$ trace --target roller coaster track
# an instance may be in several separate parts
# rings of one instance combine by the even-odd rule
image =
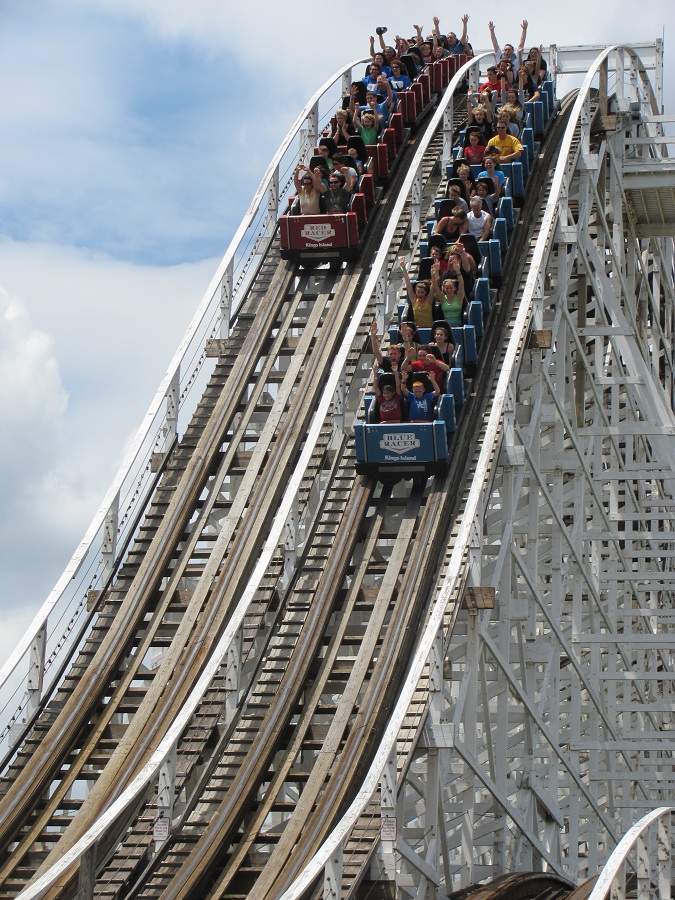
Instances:
[[[298,877],[352,801],[371,764],[403,682],[420,630],[448,565],[468,495],[551,184],[555,159],[572,103],[570,98],[550,130],[532,174],[476,374],[453,446],[453,461],[447,473],[423,484],[384,486],[355,475],[353,442],[332,426],[336,408],[318,424],[315,441],[306,444],[332,364],[345,340],[397,193],[420,136],[410,142],[370,230],[361,258],[340,271],[298,272],[281,260],[273,239],[225,341],[219,342],[217,362],[188,428],[166,457],[160,478],[119,572],[97,599],[93,627],[78,647],[68,671],[5,766],[0,784],[0,898],[15,896],[70,851],[151,762],[177,714],[203,673],[251,582],[257,584],[233,648],[240,681],[232,688],[232,656],[224,656],[179,741],[173,763],[171,829],[163,841],[154,829],[164,807],[152,786],[138,793],[99,840],[86,866],[72,864],[39,896],[68,897],[83,889],[100,898],[279,897]],[[253,579],[276,509],[305,451],[309,454],[293,515],[302,522],[303,544],[292,564],[278,547],[260,580]],[[365,883],[382,828],[379,798],[374,796],[345,845],[341,895],[354,897]],[[379,310],[370,300],[356,324],[344,366],[345,395],[356,403],[365,384],[368,326]],[[424,669],[397,744],[395,770],[399,779],[408,768],[428,710],[430,671]],[[536,876],[461,896],[507,899],[566,896],[571,885],[555,877]],[[439,138],[433,139],[424,157],[424,197],[430,202],[438,188]],[[392,264],[408,237],[411,214],[406,208],[386,249]],[[452,634],[464,581],[444,617],[445,634]],[[87,782],[84,797],[72,789]]]

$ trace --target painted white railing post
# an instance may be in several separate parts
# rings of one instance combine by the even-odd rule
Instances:
[[[444,639],[443,630],[439,629],[429,656],[429,718],[426,730],[427,736],[427,743],[437,745],[433,732],[439,729],[443,722],[444,688],[444,683],[451,675],[449,659],[447,673],[444,647]]]
[[[220,339],[227,339],[230,335],[232,305],[233,293],[233,274],[234,258],[230,257],[222,277],[220,287]]]
[[[305,511],[299,525],[299,539],[303,544],[306,540],[312,523],[319,508],[323,493],[321,481],[321,472],[318,472],[312,483],[305,505]]]
[[[560,76],[560,71],[558,57],[558,48],[556,44],[549,44],[549,55],[548,66],[552,76],[554,87],[554,95],[557,96],[558,88],[558,80]]]
[[[332,448],[336,448],[341,443],[345,428],[345,413],[347,385],[346,371],[346,367],[343,365],[334,395],[332,414],[332,425],[333,429],[331,439],[331,444]]]
[[[166,396],[166,420],[164,428],[165,443],[164,446],[164,453],[168,452],[172,445],[178,434],[178,421],[180,390],[180,368],[177,368],[174,374]]]
[[[385,267],[378,277],[375,289],[375,311],[378,333],[383,331],[387,315],[388,295],[388,274]]]
[[[451,102],[445,109],[443,120],[443,145],[441,161],[442,170],[440,174],[442,178],[444,177],[445,167],[453,161],[453,155],[452,151],[453,145],[454,121],[454,106]]]
[[[174,744],[167,757],[160,767],[158,777],[157,810],[158,814],[154,824],[153,837],[156,853],[159,848],[168,838],[171,832],[171,828],[175,791],[175,786],[177,755],[177,745]]]
[[[276,228],[279,211],[279,170],[278,165],[273,171],[271,175],[267,190],[266,209],[262,225],[254,245],[254,253],[262,258],[265,255],[272,241]]]
[[[276,228],[279,211],[279,169],[278,165],[275,169],[268,188],[267,197],[267,214],[264,225],[264,233],[269,239],[274,235]]]
[[[46,652],[47,620],[36,635],[30,645],[28,656],[28,670],[26,682],[25,705],[23,715],[8,730],[8,740],[10,748],[14,748],[21,737],[26,723],[30,720],[37,709],[42,695],[45,668]]]
[[[342,97],[344,98],[349,95],[352,81],[352,73],[350,69],[343,72],[341,81],[342,91]]]
[[[282,585],[284,589],[289,585],[294,573],[297,562],[297,551],[299,539],[299,508],[297,494],[291,505],[290,511],[283,530],[283,554],[284,564],[282,578]]]
[[[657,832],[657,854],[658,874],[657,881],[660,900],[670,900],[671,896],[672,872],[672,863],[669,822],[669,818],[660,817],[658,821]]]
[[[106,580],[108,576],[112,573],[117,549],[117,539],[119,523],[119,508],[120,494],[118,490],[115,496],[106,515],[103,528],[104,528],[101,554],[103,562],[103,580]]]
[[[380,839],[379,870],[376,878],[380,880],[396,882],[396,861],[395,852],[399,831],[399,824],[397,814],[397,769],[395,752],[391,752],[380,778],[380,790],[381,822]]]
[[[324,871],[323,900],[338,900],[341,896],[342,871],[343,867],[343,845],[341,844],[334,853],[332,853],[327,862]]]
[[[657,39],[655,43],[657,48],[656,57],[656,65],[655,74],[653,80],[655,97],[656,97],[659,111],[662,115],[664,111],[663,100],[663,39]]]
[[[240,627],[228,648],[226,660],[226,672],[225,683],[226,689],[224,718],[226,726],[233,720],[238,706],[241,681],[241,673],[243,632]]]
[[[46,624],[38,633],[30,648],[29,663],[29,672],[27,680],[27,714],[29,719],[37,708],[41,697],[44,677],[47,629]]]
[[[307,116],[305,127],[300,129],[299,136],[300,143],[299,148],[299,159],[301,163],[307,163],[311,157],[317,142],[318,134],[318,104],[314,104],[310,110]]]
[[[177,436],[180,393],[180,366],[178,366],[170,382],[165,394],[165,418],[161,428],[162,444],[159,450],[151,455],[150,463],[152,472],[159,471]]]
[[[647,841],[642,834],[636,841],[637,900],[649,900],[650,896],[651,867],[647,843],[649,835],[647,835]]]

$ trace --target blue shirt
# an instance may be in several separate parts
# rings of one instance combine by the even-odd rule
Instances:
[[[433,421],[433,415],[435,396],[435,392],[426,392],[422,397],[418,398],[410,391],[408,396],[409,404],[409,420],[412,422],[417,420],[428,421]]]
[[[499,169],[495,169],[494,174],[498,179],[500,185],[504,187],[506,179],[504,172]],[[485,169],[477,175],[477,179],[484,178],[492,179],[493,175],[492,177]]]
[[[407,74],[401,72],[394,76],[395,75],[390,76],[389,80],[392,85],[392,88],[396,90],[407,90],[410,86],[411,82]]]
[[[390,110],[386,100],[375,105],[375,110],[381,118],[381,127],[383,128],[387,127],[389,120]],[[362,113],[372,108],[368,106],[360,106],[360,112]],[[392,108],[395,108],[395,103],[392,101]]]

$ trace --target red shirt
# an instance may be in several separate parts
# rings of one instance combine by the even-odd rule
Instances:
[[[402,410],[401,397],[395,393],[391,399],[385,399],[382,393],[375,398],[379,406],[380,423],[400,423],[402,418]]]
[[[444,377],[446,373],[436,364],[434,354],[427,354],[423,363],[426,371],[432,375],[439,387],[442,387]]]
[[[485,151],[485,146],[479,144],[474,147],[474,146],[470,144],[464,148],[463,153],[464,158],[471,164],[479,165],[482,163]]]

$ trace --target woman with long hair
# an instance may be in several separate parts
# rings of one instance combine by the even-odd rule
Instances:
[[[441,308],[433,302],[431,294],[431,283],[426,280],[419,280],[413,285],[408,273],[405,260],[402,256],[399,260],[407,290],[408,298],[408,304],[404,315],[404,319],[415,324],[416,328],[430,328],[433,322],[443,317]]]
[[[442,318],[451,326],[462,326],[465,304],[464,284],[463,279],[452,277],[448,273],[441,279],[438,267],[432,265],[432,273],[431,286],[433,299],[440,307],[443,313]]]
[[[321,169],[317,166],[313,171],[303,164],[299,164],[294,171],[294,185],[296,189],[300,205],[300,213],[304,215],[312,215],[321,213],[321,196],[325,189],[321,174]]]

